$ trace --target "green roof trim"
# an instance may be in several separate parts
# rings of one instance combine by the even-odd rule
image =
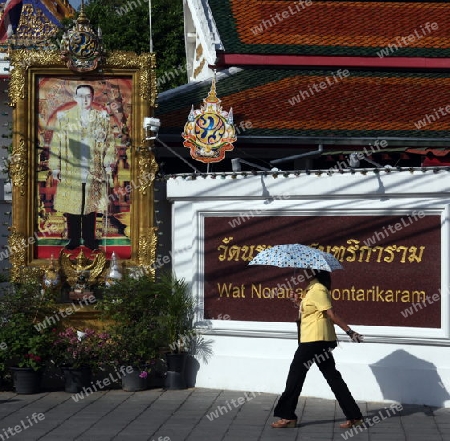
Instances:
[[[297,129],[283,129],[261,128],[249,129],[245,130],[245,137],[259,136],[278,138],[279,137],[303,137],[328,138],[332,139],[337,138],[376,138],[380,139],[389,138],[406,138],[410,138],[427,140],[428,139],[448,139],[450,142],[450,133],[447,131],[429,131],[413,130],[409,131],[379,130],[358,130],[310,129],[301,130]],[[183,128],[166,127],[161,133],[168,135],[180,134],[180,140]],[[239,141],[239,133],[237,136]]]

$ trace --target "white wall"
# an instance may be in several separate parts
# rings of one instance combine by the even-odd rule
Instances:
[[[413,210],[422,210],[429,214],[439,214],[442,220],[441,239],[441,286],[444,294],[441,299],[441,329],[361,326],[356,328],[366,336],[365,344],[348,343],[346,335],[339,334],[342,341],[334,353],[339,369],[357,400],[384,401],[396,401],[450,407],[450,305],[448,292],[450,267],[449,245],[450,229],[450,171],[443,169],[381,170],[377,174],[371,169],[340,173],[312,172],[308,174],[262,174],[245,176],[240,174],[211,174],[193,179],[191,175],[173,177],[167,181],[167,198],[173,202],[172,223],[172,247],[173,267],[176,275],[190,282],[200,307],[198,319],[202,324],[203,280],[203,218],[210,215],[237,216],[245,210],[252,215],[281,215],[285,214],[338,215],[366,214],[385,215],[409,213]],[[198,357],[200,365],[196,380],[197,387],[206,387],[279,393],[283,390],[289,365],[296,348],[295,324],[213,320],[205,329],[204,337],[209,343],[213,353],[207,362]],[[332,393],[315,365],[309,372],[302,395],[333,398]]]

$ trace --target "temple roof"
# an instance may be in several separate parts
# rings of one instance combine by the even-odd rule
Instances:
[[[292,68],[247,68],[232,69],[231,74],[218,77],[217,92],[224,109],[233,108],[234,120],[237,127],[243,121],[251,122],[251,127],[238,135],[238,139],[250,137],[295,137],[298,142],[308,143],[313,138],[348,141],[354,138],[395,138],[418,145],[450,141],[450,92],[450,72],[416,72],[306,69]],[[183,87],[160,95],[157,115],[162,121],[161,131],[166,135],[175,135],[181,142],[181,133],[192,105],[198,109],[209,92],[210,82],[202,82]]]
[[[217,34],[215,49],[216,60],[208,66],[211,75],[213,68],[217,69],[217,94],[225,111],[232,108],[237,132],[236,147],[244,147],[256,157],[281,157],[323,146],[323,158],[328,154],[344,154],[380,139],[388,141],[388,147],[383,152],[403,152],[444,157],[450,152],[450,35],[450,9],[447,1],[395,1],[245,0],[188,0],[190,12],[194,17],[198,10],[207,12],[203,25],[190,30],[190,35]],[[192,106],[199,109],[211,86],[211,80],[194,82],[159,95],[157,113],[162,123],[160,132],[161,138],[175,146],[182,146],[182,132]],[[201,56],[202,47],[198,45],[187,53],[189,64],[195,67]]]
[[[261,53],[270,54],[357,56],[379,57],[379,52],[386,48],[385,56],[396,57],[400,56],[417,57],[450,57],[450,51],[450,9],[447,1],[332,1],[306,0],[293,2],[289,0],[209,0],[209,6],[212,11],[226,53],[253,54]]]
[[[23,0],[23,6],[21,18],[17,32],[17,40],[19,44],[29,44],[36,42],[47,40],[52,37],[57,33],[61,20],[75,15],[76,11],[67,0],[41,0],[37,2],[34,0]],[[6,2],[0,2],[1,12]]]

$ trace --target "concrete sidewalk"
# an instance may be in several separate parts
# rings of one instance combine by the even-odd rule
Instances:
[[[70,393],[62,392],[49,392],[32,395],[20,395],[10,392],[0,392],[0,440],[21,441],[35,440],[58,441],[76,440],[85,441],[127,440],[142,441],[202,441],[331,440],[341,441],[348,439],[363,441],[450,441],[450,410],[417,405],[405,405],[399,410],[385,404],[366,402],[359,403],[367,420],[367,429],[352,431],[339,430],[338,423],[344,420],[342,413],[334,400],[301,397],[296,410],[300,420],[296,429],[272,429],[269,424],[276,419],[271,415],[278,396],[273,394],[193,388],[188,390],[170,391],[155,389],[133,393],[120,390],[111,390],[92,393],[75,401]]]

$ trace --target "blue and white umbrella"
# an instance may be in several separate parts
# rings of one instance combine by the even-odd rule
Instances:
[[[331,272],[338,269],[344,269],[339,261],[331,254],[305,245],[297,244],[285,244],[281,245],[276,245],[270,248],[265,249],[257,254],[249,263],[249,265],[270,265],[284,268],[288,267],[319,270]]]

